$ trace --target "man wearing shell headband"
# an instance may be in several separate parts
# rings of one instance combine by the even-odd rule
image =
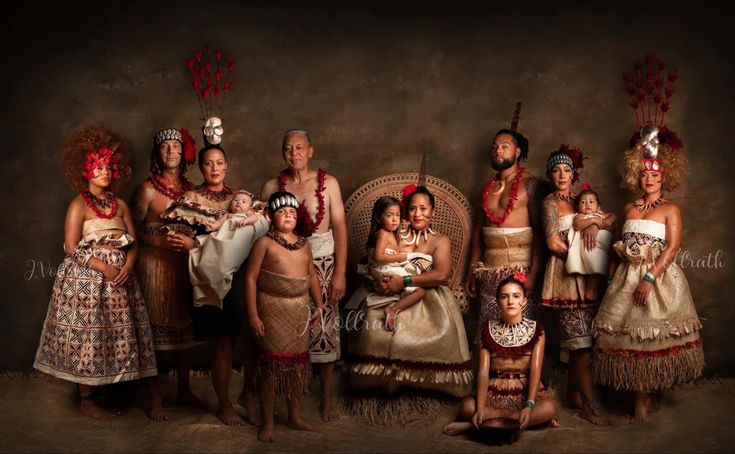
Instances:
[[[185,177],[187,166],[195,162],[194,141],[186,129],[167,128],[161,130],[154,136],[150,160],[151,176],[138,186],[134,196],[133,213],[141,244],[140,255],[136,270],[148,308],[157,351],[173,351],[178,383],[176,403],[201,406],[199,399],[190,391],[189,374],[191,358],[190,349],[195,345],[191,313],[191,292],[186,253],[181,251],[174,242],[173,232],[183,225],[162,221],[161,216],[183,193],[194,187]],[[165,419],[160,393],[155,392],[151,400],[150,418],[158,420]]]
[[[652,407],[650,393],[667,389],[700,378],[705,367],[700,332],[701,326],[686,278],[674,259],[680,247],[683,227],[680,207],[663,197],[663,191],[675,190],[686,176],[687,160],[681,149],[683,145],[674,132],[667,129],[663,122],[673,94],[673,84],[678,77],[674,71],[668,74],[668,85],[664,88],[663,65],[654,55],[647,55],[644,61],[635,63],[635,75],[625,75],[639,129],[630,141],[630,147],[625,153],[621,170],[624,188],[643,195],[625,207],[622,234],[614,248],[621,261],[615,270],[594,323],[594,331],[597,340],[594,361],[594,374],[598,383],[620,390],[633,391],[635,398],[633,423],[642,423]]]

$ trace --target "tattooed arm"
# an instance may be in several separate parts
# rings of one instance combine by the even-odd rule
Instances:
[[[568,248],[565,242],[559,235],[559,217],[556,202],[550,197],[546,197],[543,201],[543,221],[546,245],[551,252],[555,255],[562,258],[566,258]]]

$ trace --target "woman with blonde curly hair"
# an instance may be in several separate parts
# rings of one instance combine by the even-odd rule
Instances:
[[[632,423],[641,423],[646,419],[652,407],[649,393],[668,389],[678,384],[689,382],[701,376],[704,368],[704,358],[699,331],[701,327],[686,278],[674,259],[680,247],[683,227],[679,206],[664,198],[663,192],[677,189],[686,174],[687,160],[681,149],[682,142],[664,126],[647,123],[632,140],[630,149],[625,152],[622,170],[623,187],[643,194],[625,207],[622,237],[614,246],[622,264],[610,267],[614,273],[594,323],[597,344],[594,355],[594,375],[599,383],[619,390],[633,391],[635,399]]]
[[[69,204],[66,216],[64,245],[66,257],[58,269],[34,364],[38,370],[79,385],[81,414],[100,419],[110,419],[118,413],[102,408],[95,401],[94,388],[103,385],[157,375],[151,328],[145,304],[132,268],[138,253],[131,213],[126,203],[110,191],[112,184],[129,179],[131,171],[127,161],[129,153],[126,145],[117,135],[101,126],[85,126],[67,139],[63,151],[64,172],[69,184],[81,193]]]

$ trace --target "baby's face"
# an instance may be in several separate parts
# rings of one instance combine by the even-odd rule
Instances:
[[[240,193],[235,195],[230,205],[230,210],[232,213],[236,213],[240,214],[245,213],[252,207],[252,198],[246,194]]]
[[[597,198],[594,194],[585,194],[578,200],[578,209],[580,213],[589,214],[594,213],[599,210],[599,204]]]

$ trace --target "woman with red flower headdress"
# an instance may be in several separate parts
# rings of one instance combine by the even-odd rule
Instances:
[[[594,330],[596,338],[594,373],[598,383],[621,390],[634,392],[635,401],[632,422],[641,424],[647,417],[652,404],[649,393],[669,389],[675,385],[693,381],[703,375],[704,361],[700,332],[701,326],[686,277],[674,260],[682,240],[682,217],[678,205],[664,198],[663,191],[672,191],[678,187],[686,175],[687,160],[681,148],[682,144],[674,132],[664,128],[663,117],[669,106],[668,94],[665,101],[638,100],[648,104],[650,108],[636,115],[641,130],[632,137],[630,148],[625,152],[622,169],[623,187],[643,195],[625,207],[621,239],[613,246],[621,260],[614,273],[594,322]],[[653,56],[647,56],[647,64],[653,69],[649,72],[656,78],[656,69],[664,66]],[[673,79],[670,72],[668,92],[673,93]],[[662,112],[661,121],[657,122],[659,108]]]
[[[514,273],[499,282],[496,299],[503,316],[483,323],[476,396],[466,397],[460,405],[458,420],[445,426],[443,432],[449,435],[456,435],[470,430],[473,426],[478,429],[503,429],[511,431],[520,430],[548,422],[554,427],[558,426],[556,419],[557,407],[540,381],[544,355],[545,335],[541,323],[524,317],[522,308],[529,303],[525,290],[526,275],[519,273]]]
[[[115,180],[129,179],[131,172],[127,162],[129,153],[126,145],[118,136],[103,127],[87,126],[73,134],[65,143],[63,153],[65,174],[70,185],[81,193],[70,204],[66,214],[64,247],[67,255],[58,269],[34,365],[38,370],[78,384],[81,401],[80,408],[84,415],[100,419],[109,419],[119,414],[100,407],[95,400],[94,387],[157,375],[152,335],[146,306],[133,270],[138,251],[131,212],[126,203],[114,195],[109,189]]]
[[[605,425],[611,424],[598,407],[593,397],[594,387],[590,364],[593,341],[591,324],[595,314],[596,301],[587,297],[584,276],[577,274],[569,274],[566,269],[566,260],[569,249],[568,238],[568,231],[572,228],[575,214],[575,196],[571,191],[572,185],[577,182],[583,163],[584,157],[579,149],[564,145],[552,152],[547,159],[547,176],[553,185],[553,192],[543,200],[543,217],[547,246],[551,254],[548,259],[543,284],[541,305],[555,310],[558,314],[561,336],[561,350],[569,352],[567,388],[567,404],[572,407],[581,408],[581,416],[594,424]],[[594,223],[581,232],[587,250],[594,248],[599,227]]]

